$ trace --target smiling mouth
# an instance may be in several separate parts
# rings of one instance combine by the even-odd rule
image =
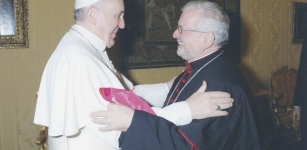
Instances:
[[[184,44],[181,40],[177,39],[178,45],[184,45]]]

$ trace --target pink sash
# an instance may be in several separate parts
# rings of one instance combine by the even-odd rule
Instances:
[[[155,113],[148,104],[148,103],[139,97],[134,93],[133,94],[133,89],[130,91],[122,89],[110,88],[100,88],[99,91],[101,95],[103,98],[111,103],[115,103],[112,100],[113,97],[115,97],[115,99],[119,104],[127,106],[133,109],[138,110],[144,111],[154,115],[156,115]]]

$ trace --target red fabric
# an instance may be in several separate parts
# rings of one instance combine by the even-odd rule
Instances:
[[[106,100],[112,103],[114,103],[112,100],[113,97],[115,97],[115,99],[119,104],[127,106],[133,109],[138,110],[144,111],[154,115],[156,115],[155,113],[148,104],[147,102],[146,102],[131,91],[121,89],[111,88],[100,88],[99,91],[102,97]]]
[[[187,69],[191,69],[191,65],[190,64],[188,61],[185,61],[185,63],[187,67]]]
[[[183,137],[192,145],[191,149],[196,148],[194,149],[199,150],[199,148],[197,148],[193,142],[189,140],[189,139],[182,131],[178,129],[178,130]]]

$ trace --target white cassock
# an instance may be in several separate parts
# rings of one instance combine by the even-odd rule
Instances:
[[[133,88],[133,84],[123,76],[119,75],[109,59],[105,50],[106,46],[104,42],[96,36],[84,28],[78,25],[73,25],[69,31],[63,37],[47,63],[41,80],[34,119],[35,124],[49,126],[48,147],[49,150],[111,150],[118,148],[118,139],[121,132],[117,131],[105,132],[98,132],[99,125],[92,123],[89,114],[94,111],[107,110],[108,102],[102,98],[99,92],[99,87],[110,87],[130,90]],[[167,93],[164,87],[163,83],[150,85],[142,85],[136,86],[134,92],[152,105],[157,107],[153,108],[157,115],[165,118],[179,125],[187,124],[192,120],[189,105],[185,102],[177,103],[162,109],[160,108],[165,100]]]

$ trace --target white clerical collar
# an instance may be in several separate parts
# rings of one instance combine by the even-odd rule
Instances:
[[[98,37],[83,27],[77,24],[74,24],[71,28],[77,32],[81,33],[84,38],[88,39],[88,43],[89,42],[98,50],[104,52],[106,49],[106,43]]]
[[[192,61],[188,61],[188,63],[189,63],[199,60],[208,56],[214,53],[220,49],[217,49],[207,54],[196,59]]]

